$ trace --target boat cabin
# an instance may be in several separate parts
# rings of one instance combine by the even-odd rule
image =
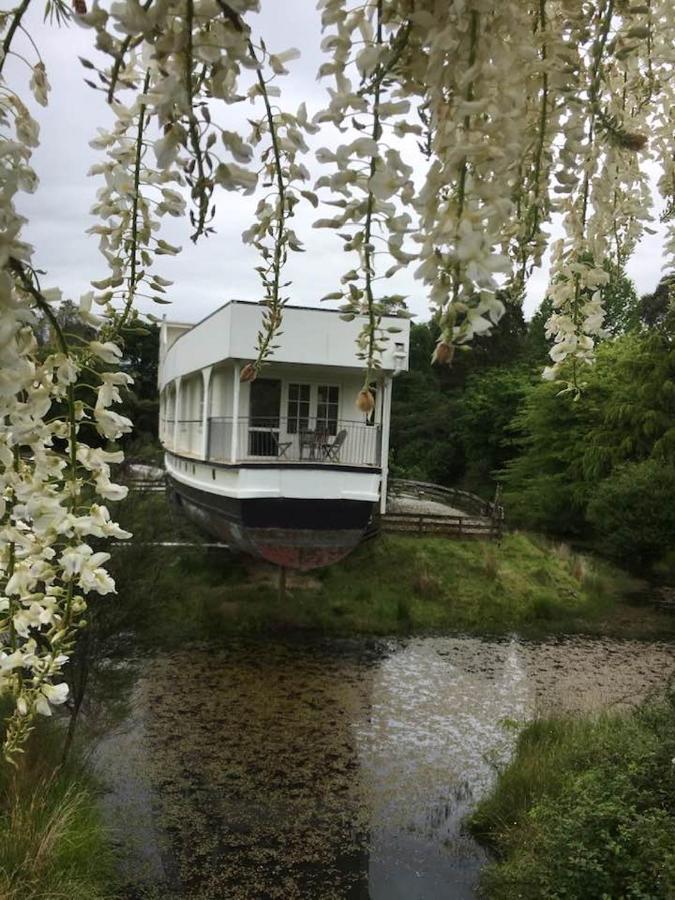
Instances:
[[[381,320],[381,330],[390,329],[374,389],[376,407],[369,415],[359,411],[355,403],[363,383],[363,361],[359,359],[356,341],[364,320],[342,321],[337,310],[287,306],[274,355],[254,381],[241,381],[242,368],[252,360],[264,309],[259,303],[231,301],[195,326],[164,321],[160,331],[159,385],[160,391],[160,435],[169,482],[182,506],[209,530],[235,545],[284,565],[305,568],[327,564],[350,550],[361,538],[378,503],[383,510],[386,500],[389,423],[393,377],[408,367],[409,320],[395,316]]]

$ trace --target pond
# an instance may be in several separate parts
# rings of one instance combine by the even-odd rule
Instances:
[[[324,640],[303,638],[298,640],[233,642],[224,646],[199,645],[139,662],[131,716],[98,747],[97,762],[109,789],[104,808],[122,849],[128,897],[323,900],[349,898],[380,900],[461,900],[472,897],[485,853],[461,828],[462,820],[512,753],[518,726],[539,713],[592,710],[631,704],[657,689],[675,668],[675,648],[667,644],[573,638],[542,642],[454,637],[415,638],[407,640]]]

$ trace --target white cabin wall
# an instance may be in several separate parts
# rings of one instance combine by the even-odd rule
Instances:
[[[189,330],[184,324],[163,323],[159,379],[160,385],[205,366],[218,364],[226,359],[250,360],[255,354],[257,334],[261,326],[264,307],[260,304],[232,301]],[[275,359],[279,364],[302,365],[316,369],[327,367],[362,372],[363,362],[358,358],[356,341],[364,320],[359,316],[352,322],[343,322],[336,311],[314,308],[286,307],[284,315],[283,333],[279,337],[279,347],[275,351]],[[392,335],[383,350],[382,364],[385,371],[407,370],[407,356],[409,320],[386,316],[382,321],[382,328],[397,327],[402,333]]]

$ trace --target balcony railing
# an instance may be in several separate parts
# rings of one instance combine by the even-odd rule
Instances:
[[[369,425],[361,421],[334,420],[326,423],[292,420],[283,417],[251,418],[211,417],[207,422],[207,459],[220,462],[265,461],[277,460],[281,463],[308,462],[369,467],[381,466],[381,428],[377,425]],[[194,420],[179,420],[175,429],[173,422],[167,421],[163,430],[165,447],[176,452],[200,457],[202,453],[202,423]],[[173,446],[175,430],[177,446]]]

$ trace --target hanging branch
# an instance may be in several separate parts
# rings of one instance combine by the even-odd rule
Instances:
[[[0,58],[0,76],[4,69],[5,62],[9,54],[12,42],[17,30],[21,24],[22,19],[30,4],[31,0],[22,0],[21,4],[15,11],[4,39],[2,43],[2,54]]]
[[[542,210],[541,206],[542,170],[543,159],[547,136],[549,105],[548,41],[545,35],[547,27],[546,0],[539,0],[538,23],[538,31],[544,33],[541,44],[540,55],[542,63],[541,92],[533,174],[529,181],[532,185],[533,196],[525,215],[525,221],[529,226],[524,234],[519,239],[520,268],[516,278],[515,289],[518,294],[522,293],[527,276],[527,266],[531,254],[530,245],[537,235],[540,227]],[[522,212],[519,208],[519,219]]]
[[[363,245],[365,288],[368,321],[363,330],[367,344],[363,391],[369,391],[376,362],[376,331],[378,319],[375,313],[375,304],[372,285],[375,273],[374,258],[374,248],[372,242],[372,229],[375,200],[372,188],[372,180],[376,173],[379,154],[373,154],[370,161],[369,174],[369,183],[364,228],[364,241]],[[382,132],[380,121],[380,108],[381,88],[384,75],[383,71],[372,78],[373,94],[372,109],[373,125],[371,134],[373,142],[377,145],[381,138]],[[382,24],[382,0],[377,0],[375,46],[379,48],[383,45]]]
[[[286,190],[281,153],[276,125],[265,80],[253,44],[249,38],[248,43],[249,51],[256,64],[257,79],[264,104],[268,130],[270,134],[274,166],[274,175],[277,186],[276,219],[274,240],[273,259],[271,264],[272,280],[270,285],[267,273],[260,272],[267,295],[265,302],[267,308],[263,318],[262,329],[258,337],[257,356],[252,365],[256,375],[260,370],[261,366],[270,355],[273,348],[272,342],[280,332],[283,315],[283,308],[286,302],[280,295],[281,272],[287,256],[286,250],[287,236],[285,227],[287,212]]]
[[[195,232],[190,236],[194,243],[205,233],[210,197],[213,191],[213,183],[206,177],[197,121],[194,111],[193,78],[193,25],[194,9],[193,0],[186,0],[185,32],[186,36],[185,61],[185,86],[187,101],[187,109],[188,131],[192,153],[197,169],[197,180],[192,189],[192,197],[198,199],[198,211]],[[191,212],[191,222],[195,224],[194,213]]]
[[[120,77],[120,70],[124,67],[126,54],[132,49],[140,45],[143,41],[143,36],[126,35],[128,36],[123,40],[117,53],[115,56],[109,79],[109,85],[107,95],[107,100],[109,104],[113,102],[114,98],[114,94]],[[147,11],[152,4],[153,0],[144,0],[141,6],[142,11]]]
[[[134,186],[131,219],[131,239],[129,251],[130,259],[130,273],[128,279],[128,290],[126,302],[116,324],[115,334],[119,334],[128,320],[136,297],[137,281],[138,249],[138,225],[141,167],[144,142],[144,131],[146,124],[146,108],[145,103],[141,102],[139,111],[134,160],[133,181]],[[143,85],[143,96],[147,94],[150,81],[150,74],[149,69],[146,73]]]

